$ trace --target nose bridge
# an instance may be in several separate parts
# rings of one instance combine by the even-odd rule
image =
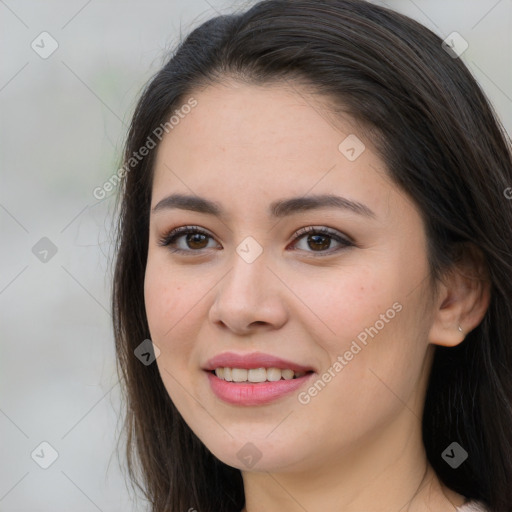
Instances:
[[[286,313],[282,295],[276,290],[279,284],[272,272],[267,267],[268,263],[266,253],[262,251],[258,254],[254,253],[255,248],[251,241],[240,243],[230,263],[231,269],[220,282],[210,313],[211,320],[215,322],[221,322],[232,329],[242,332],[247,330],[251,324],[258,323],[272,324],[276,328],[285,321]]]
[[[266,267],[267,261],[266,255],[262,253],[255,258],[245,258],[252,252],[243,253],[244,245],[241,243],[236,252],[233,256],[231,264],[231,270],[227,275],[225,281],[221,287],[223,296],[228,299],[232,299],[241,304],[245,303],[254,305],[264,298],[265,292],[272,285],[268,282],[270,273]]]

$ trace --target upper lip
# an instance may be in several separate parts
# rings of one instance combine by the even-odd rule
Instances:
[[[233,368],[249,369],[262,368],[269,368],[290,369],[296,372],[304,372],[313,371],[313,368],[290,361],[268,354],[257,352],[246,354],[238,354],[231,352],[225,352],[215,356],[207,361],[203,369],[209,371],[224,367]]]

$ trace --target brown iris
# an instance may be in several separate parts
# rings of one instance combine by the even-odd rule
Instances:
[[[186,237],[187,245],[192,248],[195,249],[201,249],[205,248],[205,246],[201,246],[199,247],[193,244],[199,244],[206,242],[206,246],[207,244],[207,235],[205,235],[201,233],[189,233]]]
[[[311,240],[313,240],[313,244],[317,245],[316,246],[316,249],[325,249],[329,247],[330,243],[330,237],[326,235],[318,234],[313,234],[308,236],[308,245],[313,249],[314,247],[310,245]],[[324,241],[324,243],[320,242],[320,241],[323,237]]]

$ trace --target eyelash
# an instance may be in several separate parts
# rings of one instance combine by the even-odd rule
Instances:
[[[319,234],[328,236],[343,245],[334,250],[322,251],[311,251],[315,257],[320,257],[330,255],[343,249],[357,245],[347,238],[340,236],[337,231],[324,227],[319,227],[310,226],[299,229],[295,234],[294,243],[308,234]],[[202,234],[208,237],[213,238],[209,233],[196,226],[183,226],[174,229],[162,236],[158,241],[158,245],[168,247],[175,243],[177,239],[188,234]],[[172,253],[189,254],[193,252],[198,253],[206,249],[195,249],[186,250],[174,248],[169,249]]]

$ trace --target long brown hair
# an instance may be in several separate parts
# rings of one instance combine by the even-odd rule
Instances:
[[[216,459],[185,423],[166,392],[156,364],[143,365],[133,352],[150,335],[145,311],[143,287],[147,252],[153,164],[156,149],[130,162],[158,127],[198,89],[231,77],[260,85],[278,80],[302,82],[332,101],[332,113],[344,111],[374,132],[378,150],[394,182],[412,198],[422,213],[429,243],[429,262],[433,279],[439,279],[453,264],[462,241],[477,247],[484,255],[491,286],[491,303],[482,322],[455,348],[437,347],[431,372],[422,425],[427,457],[440,479],[452,489],[468,497],[484,501],[492,512],[512,511],[512,201],[507,199],[507,188],[512,194],[512,168],[510,142],[484,94],[464,64],[444,49],[440,38],[422,25],[402,15],[361,0],[264,0],[242,13],[212,18],[191,32],[143,91],[132,120],[123,159],[130,161],[120,192],[112,302],[114,330],[119,371],[126,399],[125,427],[129,474],[151,502],[153,512],[177,512],[194,508],[201,512],[239,512],[245,503],[241,472]],[[442,460],[441,452],[455,440],[469,452],[469,458],[455,471]]]

